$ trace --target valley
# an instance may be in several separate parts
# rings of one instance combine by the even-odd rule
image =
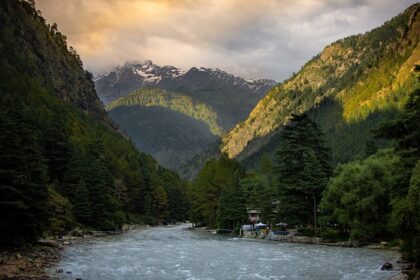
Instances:
[[[280,7],[278,2],[269,0],[240,6],[209,0],[196,2],[146,1],[86,1],[80,2],[40,0],[4,0],[0,2],[0,195],[0,279],[7,279],[226,279],[420,279],[420,3],[407,0],[380,5],[376,2],[332,4],[328,1],[293,3]],[[294,73],[291,69],[301,60],[323,43],[316,53]],[[271,79],[255,77],[273,77],[288,71],[288,78]]]

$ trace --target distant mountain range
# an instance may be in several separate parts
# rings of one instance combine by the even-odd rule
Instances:
[[[209,105],[216,111],[221,126],[226,130],[230,128],[246,118],[255,105],[265,94],[270,89],[277,83],[272,80],[266,79],[246,80],[218,69],[202,68],[193,67],[186,72],[172,66],[159,66],[154,64],[149,60],[142,63],[132,64],[128,63],[115,69],[109,73],[97,76],[94,80],[97,92],[102,101],[107,104],[116,99],[127,95],[137,89],[148,87],[160,88],[180,92],[193,98],[193,99]]]
[[[171,66],[160,66],[153,64],[150,60],[143,63],[128,63],[115,69],[109,73],[97,76],[94,80],[99,97],[106,104],[112,118],[133,141],[139,149],[154,156],[165,166],[174,169],[178,169],[180,163],[191,158],[201,152],[239,122],[245,119],[257,103],[276,82],[268,79],[245,80],[218,69],[200,68],[193,67],[186,72]]]

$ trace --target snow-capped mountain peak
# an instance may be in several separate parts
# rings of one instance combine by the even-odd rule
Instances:
[[[193,67],[186,71],[173,66],[159,66],[155,64],[150,60],[142,62],[137,62],[127,63],[122,66],[117,67],[109,73],[95,76],[94,80],[98,91],[104,103],[108,103],[114,99],[127,94],[136,89],[144,87],[159,87],[172,89],[183,88],[206,89],[216,87],[224,88],[229,92],[235,92],[238,90],[249,92],[258,96],[262,96],[267,90],[277,83],[271,80],[266,79],[246,80],[228,73],[225,71],[217,68],[197,67]]]

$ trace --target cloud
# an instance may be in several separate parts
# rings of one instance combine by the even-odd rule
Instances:
[[[266,77],[281,81],[299,69],[303,63],[322,50],[324,46],[342,37],[367,31],[383,23],[417,1],[413,0],[264,0],[257,1],[247,0],[91,0],[37,0],[37,6],[49,22],[56,22],[63,33],[67,35],[69,44],[75,47],[87,68],[94,72],[104,72],[116,65],[135,60],[139,61],[150,59],[161,65],[172,65],[186,69],[193,66],[217,67],[244,77]]]

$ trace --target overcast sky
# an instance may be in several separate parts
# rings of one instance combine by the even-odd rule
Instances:
[[[68,37],[68,43],[76,48],[86,68],[95,73],[108,71],[114,66],[127,62],[150,60],[159,65],[172,65],[186,70],[193,66],[219,68],[231,73],[247,78],[270,78],[281,81],[296,71],[309,59],[318,53],[328,44],[343,37],[368,31],[401,12],[417,0],[36,0],[37,6],[49,23],[56,22],[60,31]]]

